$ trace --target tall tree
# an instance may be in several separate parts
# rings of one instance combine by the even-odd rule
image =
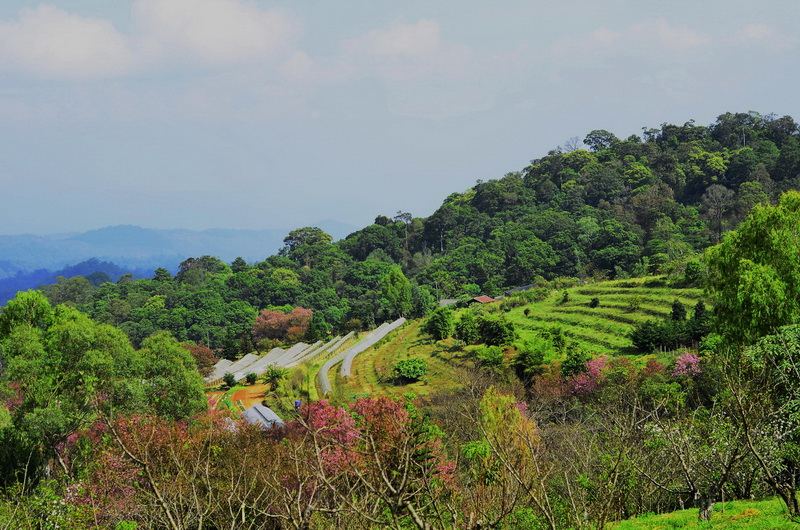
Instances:
[[[706,287],[713,298],[714,313],[720,332],[737,342],[751,343],[760,337],[774,332],[778,327],[795,322],[800,318],[800,259],[800,193],[794,191],[783,194],[777,206],[757,205],[737,230],[727,235],[722,243],[708,250],[705,257],[708,274]]]

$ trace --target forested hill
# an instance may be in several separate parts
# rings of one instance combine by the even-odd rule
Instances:
[[[253,264],[239,258],[229,265],[209,256],[187,259],[175,277],[159,269],[153,279],[102,285],[57,285],[46,290],[50,296],[69,297],[95,319],[120,326],[137,343],[158,329],[170,330],[179,340],[192,340],[232,350],[250,328],[258,310],[273,306],[301,306],[315,310],[309,334],[321,336],[332,330],[364,327],[399,316],[419,316],[434,308],[437,299],[501,293],[504,289],[562,276],[608,278],[666,272],[678,281],[697,269],[693,262],[702,250],[720,240],[723,233],[736,227],[756,203],[774,202],[782,191],[800,188],[800,132],[793,118],[753,113],[723,114],[713,124],[702,126],[690,121],[682,125],[664,124],[621,140],[606,130],[589,131],[584,140],[552,151],[524,168],[447,197],[440,208],[426,219],[400,212],[394,217],[378,216],[372,224],[335,243],[323,230],[309,226],[290,232],[280,253]]]

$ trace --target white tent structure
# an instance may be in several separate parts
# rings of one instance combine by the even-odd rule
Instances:
[[[276,413],[269,408],[261,404],[256,404],[243,412],[242,416],[244,420],[251,424],[260,425],[265,429],[271,428],[274,426],[283,426],[284,422]]]

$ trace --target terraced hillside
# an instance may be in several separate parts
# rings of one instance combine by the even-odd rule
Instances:
[[[632,353],[632,346],[628,335],[636,324],[656,318],[661,318],[669,315],[673,301],[677,299],[683,303],[689,313],[703,295],[702,290],[694,288],[678,289],[667,287],[661,277],[647,277],[635,279],[611,281],[585,285],[551,292],[545,300],[512,309],[506,316],[515,323],[522,339],[539,329],[554,327],[559,327],[583,348],[594,352],[611,354]],[[594,297],[600,301],[596,308],[590,305]],[[564,292],[568,295],[564,302]]]
[[[474,367],[473,347],[455,348],[453,339],[434,341],[421,330],[422,320],[399,322],[385,337],[375,341],[366,340],[371,334],[349,335],[321,346],[307,348],[313,353],[304,355],[302,349],[293,358],[294,362],[278,363],[288,370],[287,378],[270,398],[270,406],[282,410],[290,410],[293,399],[316,400],[324,397],[342,402],[350,401],[360,395],[390,394],[401,395],[410,392],[422,397],[434,391],[455,388],[463,384],[464,370]],[[589,284],[550,292],[544,300],[510,309],[504,314],[515,324],[521,339],[531,338],[539,329],[559,327],[581,347],[595,353],[616,355],[634,353],[628,334],[637,323],[669,315],[673,301],[678,298],[689,312],[702,297],[701,289],[675,289],[667,287],[662,278],[650,277]],[[428,374],[420,381],[409,384],[398,384],[392,378],[392,369],[396,361],[418,357],[428,365]],[[361,341],[367,349],[358,349],[357,356],[352,356],[350,371],[342,363],[348,351],[353,351]],[[501,312],[510,304],[508,300],[482,306],[485,310]],[[595,308],[589,305],[594,297],[600,302]],[[281,353],[281,359],[287,360],[286,353]]]

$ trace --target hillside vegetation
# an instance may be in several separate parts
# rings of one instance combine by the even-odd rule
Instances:
[[[616,355],[635,352],[630,339],[630,334],[636,325],[656,319],[668,318],[675,299],[691,309],[702,297],[702,290],[697,288],[668,288],[664,278],[646,277],[634,279],[601,282],[552,291],[541,301],[511,309],[507,316],[516,326],[521,338],[529,338],[530,332],[556,327],[562,329],[566,335],[582,348],[595,353]],[[598,306],[592,307],[592,299],[597,299]],[[564,292],[568,298],[564,302]]]
[[[240,258],[228,264],[208,255],[184,259],[175,278],[162,268],[149,280],[123,281],[99,286],[73,282],[52,291],[58,302],[72,303],[97,320],[121,327],[136,345],[157,330],[167,330],[180,340],[225,350],[230,358],[252,351],[251,328],[257,312],[270,308],[299,306],[313,310],[315,320],[306,338],[312,341],[355,329],[366,330],[399,317],[422,317],[434,307],[437,299],[502,294],[506,289],[566,277],[596,280],[663,274],[677,282],[690,270],[696,282],[700,254],[737,226],[757,204],[774,203],[782,192],[800,185],[800,135],[792,117],[749,113],[725,113],[709,126],[663,124],[622,140],[607,130],[590,131],[584,138],[584,149],[558,148],[501,178],[491,178],[445,198],[440,207],[426,219],[402,211],[393,216],[378,215],[373,223],[337,241],[318,227],[301,227],[288,233],[279,254],[252,263]]]
[[[427,220],[400,211],[337,242],[317,226],[290,231],[279,254],[253,264],[238,258],[229,264],[209,255],[185,259],[175,277],[162,267],[149,279],[93,284],[81,276],[17,295],[0,313],[0,526],[7,528],[223,528],[279,530],[285,528],[460,528],[603,529],[622,519],[670,511],[666,525],[766,524],[775,527],[800,519],[800,197],[800,131],[792,118],[749,114],[723,114],[710,127],[666,124],[621,141],[608,131],[590,131],[583,149],[556,149],[522,170],[451,195]],[[778,497],[786,516],[766,504],[736,508],[722,502]],[[256,407],[253,424],[238,417],[261,393],[273,412]],[[204,394],[202,374],[209,386],[222,379],[222,388]]]

